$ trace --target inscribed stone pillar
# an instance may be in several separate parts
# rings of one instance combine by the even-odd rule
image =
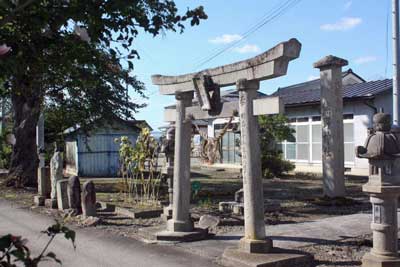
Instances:
[[[175,96],[176,98],[176,114],[175,137],[175,151],[173,185],[173,210],[172,219],[168,220],[167,229],[173,232],[189,232],[193,230],[193,224],[189,215],[191,189],[190,184],[190,164],[191,142],[191,132],[192,132],[190,119],[186,119],[186,112],[185,108],[191,105],[193,96],[193,92],[177,92]]]
[[[253,115],[253,101],[257,96],[257,91],[259,88],[259,82],[254,80],[250,81],[242,79],[238,81],[236,85],[239,92],[239,107],[241,134],[242,167],[243,177],[244,218],[245,233],[239,244],[241,250],[250,253],[261,253],[268,252],[272,247],[272,241],[266,238],[265,234],[264,211],[263,189],[261,163],[261,159],[259,139],[259,127],[257,117]]]
[[[58,209],[61,211],[65,210],[69,208],[68,193],[68,179],[62,179],[57,181],[57,201]]]
[[[324,195],[332,198],[345,196],[344,165],[344,144],[343,121],[343,99],[342,76],[342,67],[349,64],[346,60],[332,56],[327,56],[314,63],[314,67],[320,69],[321,95],[322,138],[322,155],[323,177],[323,187]]]

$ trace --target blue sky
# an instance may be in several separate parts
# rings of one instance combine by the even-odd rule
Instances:
[[[232,48],[199,68],[199,62],[208,57],[214,51],[225,47],[233,41],[241,38],[246,31],[276,6],[285,1],[281,0],[210,0],[206,1],[194,0],[180,0],[176,2],[182,12],[188,7],[203,5],[209,18],[196,27],[187,27],[183,34],[169,32],[157,37],[143,34],[137,38],[135,47],[141,56],[140,60],[136,60],[134,74],[145,83],[149,99],[143,100],[132,94],[134,101],[147,103],[148,107],[140,110],[135,117],[139,119],[145,119],[155,129],[163,125],[163,107],[174,102],[174,97],[159,95],[157,87],[151,84],[151,74],[174,75],[183,74],[234,62],[252,57],[267,50],[280,42],[296,37],[302,44],[302,50],[299,58],[291,62],[286,76],[267,81],[261,82],[261,92],[272,93],[278,88],[318,77],[319,72],[311,65],[324,56],[331,54],[349,60],[349,68],[367,80],[375,80],[390,77],[392,72],[391,49],[391,0],[303,0],[280,17],[267,24]],[[389,18],[389,31],[386,30]]]

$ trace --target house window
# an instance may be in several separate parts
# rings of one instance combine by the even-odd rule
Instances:
[[[295,140],[281,142],[280,146],[284,154],[285,159],[297,162],[320,163],[322,160],[322,135],[321,116],[314,116],[310,117],[289,118],[290,126],[295,131],[294,134]],[[344,126],[344,141],[345,163],[348,164],[353,164],[355,159],[354,148],[354,129],[353,114],[344,114],[343,118]]]

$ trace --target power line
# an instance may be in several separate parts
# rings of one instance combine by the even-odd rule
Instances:
[[[277,18],[281,16],[290,9],[303,0],[288,0],[276,10],[273,12],[275,13],[268,17],[263,21],[259,23],[254,27],[246,32],[243,36],[243,38],[223,48],[216,53],[208,57],[195,67],[197,69],[215,58],[228,50],[234,47],[241,42],[247,38],[261,28],[270,22]]]
[[[265,13],[257,20],[258,22],[251,24],[249,28],[244,32],[240,34],[241,37],[246,34],[250,31],[256,27],[261,23],[269,16],[273,13],[278,9],[285,5],[288,2],[292,0],[286,0],[286,3],[281,1],[279,2],[281,3],[277,4],[271,9],[267,12]],[[209,52],[209,54],[213,54],[221,49],[220,47],[216,47]],[[194,64],[196,64],[200,62],[205,58],[201,56],[196,59]],[[240,39],[236,41],[239,41],[243,38],[240,38]]]

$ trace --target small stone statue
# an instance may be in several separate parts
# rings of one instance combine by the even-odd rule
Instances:
[[[62,179],[63,177],[63,162],[61,154],[61,150],[56,144],[53,156],[51,159],[50,164],[50,172],[51,188],[51,192],[50,196],[52,200],[56,200],[57,198],[57,181]]]
[[[95,186],[93,182],[94,181],[88,181],[84,183],[82,193],[82,212],[84,217],[92,216],[96,216],[97,215],[96,210],[96,195]]]
[[[71,176],[68,181],[68,187],[67,191],[68,195],[69,208],[72,209],[75,214],[80,214],[82,213],[81,200],[81,190],[79,177],[75,176]]]
[[[370,174],[378,174],[380,167],[382,168],[390,174],[390,170],[392,166],[376,166],[373,162],[385,160],[390,162],[390,161],[400,157],[400,141],[396,135],[391,132],[391,117],[389,114],[381,113],[376,113],[373,118],[373,129],[369,131],[365,146],[358,146],[356,149],[356,153],[357,157],[369,159],[371,165],[370,170]]]
[[[382,113],[374,114],[373,121],[373,130],[369,132],[365,146],[359,146],[356,150],[357,157],[369,159],[370,171],[368,183],[363,185],[363,191],[369,194],[372,207],[372,218],[371,229],[373,233],[373,247],[369,253],[366,253],[362,259],[362,266],[369,267],[396,266],[400,266],[400,258],[398,254],[398,225],[397,220],[398,200],[400,193],[400,173],[398,160],[400,157],[400,140],[393,132],[391,125],[391,119],[390,115]]]
[[[373,118],[373,130],[369,134],[365,146],[361,146],[357,147],[357,156],[361,158],[376,159],[393,159],[400,156],[400,144],[398,139],[397,141],[397,136],[391,132],[391,117],[389,114],[381,113],[376,113]]]

